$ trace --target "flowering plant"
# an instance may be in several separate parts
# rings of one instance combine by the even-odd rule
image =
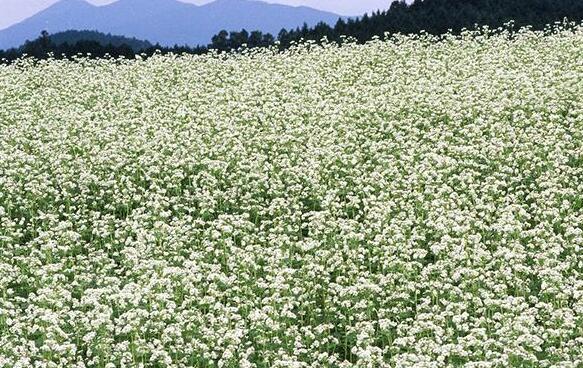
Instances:
[[[299,44],[280,54],[276,49],[254,49],[239,53],[196,56],[160,55],[144,60],[23,60],[0,67],[0,367],[504,367],[577,367],[583,363],[583,27],[558,25],[546,31],[467,30],[458,36],[394,36],[362,44]]]

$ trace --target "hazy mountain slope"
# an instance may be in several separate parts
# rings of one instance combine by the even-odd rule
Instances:
[[[237,30],[244,28],[251,30],[259,30],[276,34],[282,28],[290,28],[300,26],[305,22],[312,26],[321,20],[332,24],[338,19],[338,15],[305,7],[294,7],[249,0],[220,0],[201,6],[183,3],[175,0],[120,0],[109,5],[97,7],[82,0],[63,0],[49,8],[19,23],[0,32],[0,49],[18,46],[26,40],[36,38],[43,29],[53,33],[68,30],[83,30],[87,29],[142,39],[163,45],[184,44],[196,45],[209,43],[212,36],[222,29]]]

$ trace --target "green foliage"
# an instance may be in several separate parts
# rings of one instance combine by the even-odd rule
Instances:
[[[370,40],[375,36],[383,37],[385,33],[417,34],[423,31],[435,35],[447,33],[449,29],[456,33],[464,28],[472,29],[477,25],[487,25],[495,29],[510,21],[514,22],[515,27],[530,26],[534,29],[542,29],[547,25],[566,18],[576,22],[583,20],[583,2],[578,0],[416,0],[409,6],[403,1],[393,1],[387,10],[364,15],[358,18],[340,19],[332,26],[322,22],[311,28],[306,25],[290,30],[282,29],[277,38],[281,48],[287,48],[294,42],[298,42],[302,39],[319,41],[325,37],[330,41],[341,42],[347,36],[362,42]],[[241,37],[235,32],[231,32],[229,47],[235,49],[242,45],[236,41]],[[213,43],[210,47],[222,49]]]
[[[277,44],[280,49],[285,49],[302,40],[313,40],[319,42],[325,37],[328,41],[342,42],[348,37],[363,42],[390,34],[418,34],[422,32],[438,35],[451,31],[456,34],[464,28],[473,29],[476,25],[494,28],[500,27],[511,21],[514,27],[530,26],[534,29],[542,29],[548,25],[566,19],[577,22],[583,19],[583,1],[575,0],[416,0],[409,6],[403,1],[393,1],[387,10],[379,11],[354,18],[340,18],[334,26],[321,22],[311,28],[306,24],[291,30],[282,29],[277,36],[257,30],[250,32],[244,29],[240,31],[222,30],[212,37],[208,45],[163,47],[149,42],[126,37],[85,30],[60,32],[49,36],[49,42],[42,36],[33,41],[29,41],[19,49],[0,50],[0,60],[13,61],[24,54],[44,60],[50,53],[57,57],[69,57],[74,55],[91,53],[90,57],[101,57],[108,55],[114,57],[123,56],[131,58],[135,55],[151,56],[155,53],[194,54],[203,54],[209,50],[228,51],[244,48],[267,47]]]

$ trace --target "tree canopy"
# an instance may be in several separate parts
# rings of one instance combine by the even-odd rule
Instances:
[[[93,31],[70,31],[52,35],[44,32],[36,40],[28,41],[20,48],[0,51],[0,59],[13,60],[25,54],[39,58],[45,58],[49,55],[56,57],[69,57],[80,54],[91,57],[118,56],[133,57],[137,54],[151,55],[156,52],[202,54],[209,50],[230,51],[244,47],[248,48],[272,46],[277,44],[280,49],[288,48],[292,43],[307,40],[319,41],[324,38],[333,42],[340,42],[345,35],[363,43],[377,36],[399,33],[406,34],[425,32],[432,34],[456,33],[465,28],[470,29],[477,25],[497,28],[513,20],[515,27],[530,26],[534,29],[541,29],[549,24],[566,19],[578,22],[583,20],[583,1],[579,0],[416,0],[410,5],[400,0],[388,4],[387,10],[379,11],[356,18],[339,18],[335,25],[330,25],[322,22],[310,28],[306,23],[294,29],[282,29],[277,36],[256,30],[250,32],[245,29],[234,31],[222,30],[212,37],[208,45],[192,47],[184,46],[163,47],[159,45],[152,45],[148,42],[120,36],[107,35]]]

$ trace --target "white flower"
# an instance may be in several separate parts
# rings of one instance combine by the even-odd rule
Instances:
[[[517,365],[580,367],[583,343],[579,317],[583,312],[583,207],[582,65],[583,25],[558,26],[546,32],[523,30],[512,37],[503,30],[466,30],[460,36],[396,35],[362,44],[298,44],[287,51],[252,49],[243,54],[191,56],[157,55],[146,60],[51,60],[35,63],[28,59],[0,67],[0,367],[188,367],[193,366],[354,367],[491,367]]]

